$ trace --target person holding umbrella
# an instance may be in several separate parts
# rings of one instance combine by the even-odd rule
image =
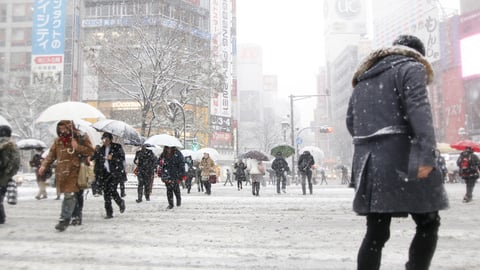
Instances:
[[[287,162],[284,157],[283,159],[282,152],[277,152],[274,160],[272,163],[271,168],[275,171],[276,179],[277,177],[276,188],[277,194],[280,194],[280,182],[283,193],[286,193],[286,178],[285,173],[289,171],[290,170]]]
[[[159,160],[159,170],[161,175],[161,179],[165,184],[166,188],[166,192],[168,204],[167,209],[172,209],[174,206],[173,197],[175,194],[176,200],[176,206],[179,207],[181,206],[181,193],[179,185],[181,181],[186,179],[185,166],[185,161],[183,156],[181,152],[175,147],[168,146],[164,146],[163,152],[161,154]]]
[[[472,195],[474,187],[476,182],[479,177],[479,171],[480,161],[478,157],[474,153],[472,147],[466,147],[464,151],[461,152],[458,158],[456,163],[459,168],[459,173],[466,185],[466,193],[463,199],[463,202],[467,203],[472,201]]]
[[[144,193],[146,201],[150,201],[151,185],[151,181],[153,181],[157,160],[152,150],[148,149],[146,144],[142,144],[141,149],[137,151],[135,155],[134,162],[137,166],[138,187],[137,189],[138,199],[136,199],[137,204],[138,203],[142,202],[143,195]]]
[[[54,141],[47,156],[43,161],[39,169],[39,174],[44,175],[47,169],[57,160],[57,164],[55,172],[56,184],[59,191],[64,194],[64,198],[62,204],[59,222],[54,228],[62,233],[69,225],[76,207],[78,211],[77,215],[81,218],[81,212],[83,205],[83,198],[77,198],[83,194],[77,185],[77,182],[81,160],[93,154],[94,148],[87,134],[81,135],[78,129],[76,129],[73,121],[69,120],[62,120],[57,123],[56,131],[58,136]]]

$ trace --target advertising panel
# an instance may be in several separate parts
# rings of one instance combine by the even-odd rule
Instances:
[[[32,46],[31,81],[33,85],[38,85],[48,83],[63,84],[63,73],[64,57],[65,35],[66,0],[34,0],[32,35]]]
[[[480,78],[480,66],[478,49],[480,46],[480,11],[475,11],[464,15],[460,16],[459,26],[460,48],[461,55],[462,73],[462,77],[466,79]]]
[[[225,140],[229,138],[228,148],[233,150],[233,145],[232,136],[224,136],[223,132],[231,132],[232,104],[233,72],[233,66],[232,51],[233,49],[231,33],[232,23],[232,4],[231,0],[212,0],[210,8],[211,18],[211,45],[213,57],[217,63],[220,63],[225,73],[225,82],[222,89],[216,89],[218,92],[212,98],[210,105],[210,115],[211,119],[210,123],[211,127],[214,131],[211,137],[210,147],[226,148]]]

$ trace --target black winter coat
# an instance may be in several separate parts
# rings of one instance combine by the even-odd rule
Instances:
[[[172,180],[175,181],[179,181],[186,176],[185,167],[185,161],[183,156],[181,152],[176,149],[170,157],[168,154],[162,153],[159,160],[159,163],[161,171],[161,177],[162,181]]]
[[[146,150],[140,150],[136,152],[134,160],[134,163],[137,164],[139,177],[143,178],[146,177],[151,177],[155,172],[157,161],[157,159],[155,155],[152,150],[148,149],[144,149]]]
[[[407,213],[425,213],[444,209],[449,206],[440,169],[434,169],[426,179],[415,179],[419,166],[435,166],[435,151],[436,143],[426,85],[433,80],[433,71],[428,61],[415,51],[403,46],[395,46],[390,48],[377,50],[370,54],[354,75],[353,82],[354,89],[349,102],[346,120],[347,127],[353,138],[354,150],[352,169],[352,181],[355,185],[356,191],[352,209],[359,214],[378,213],[391,213],[403,215]]]
[[[108,161],[110,172],[114,179],[114,180],[119,182],[125,180],[126,174],[124,165],[125,159],[125,154],[123,149],[121,145],[117,143],[111,143],[110,146],[109,154],[112,153],[112,160]],[[102,170],[102,172],[105,172],[104,162],[106,157],[105,152],[105,146],[103,145],[95,152],[92,158],[95,162],[99,161],[99,167],[97,167],[98,170]]]

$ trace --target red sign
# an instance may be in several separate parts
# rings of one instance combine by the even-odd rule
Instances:
[[[55,56],[37,56],[34,58],[34,62],[37,64],[61,64],[64,56],[58,55]]]

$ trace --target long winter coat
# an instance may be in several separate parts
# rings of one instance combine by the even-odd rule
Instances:
[[[12,178],[17,172],[19,168],[20,164],[20,156],[19,151],[15,143],[9,141],[0,145],[0,187],[6,187],[8,180]]]
[[[211,157],[210,157],[205,158],[204,156],[200,162],[201,174],[202,178],[203,177],[209,176],[211,173],[215,173],[215,163]]]
[[[435,151],[436,144],[426,84],[433,80],[433,71],[428,61],[415,51],[403,46],[396,46],[378,50],[369,55],[356,72],[352,82],[354,89],[349,102],[346,120],[347,127],[353,138],[354,152],[352,171],[352,181],[355,185],[356,192],[352,208],[359,214],[376,213],[390,213],[401,215],[408,213],[422,213],[440,210],[448,208],[448,199],[444,188],[440,168],[435,168],[426,179],[415,179],[419,166],[436,166]]]
[[[126,173],[124,163],[125,165],[125,153],[123,149],[121,144],[111,142],[110,145],[110,149],[108,154],[112,154],[112,159],[108,161],[110,172],[112,176],[114,181],[121,182],[119,181],[124,181]],[[101,161],[100,165],[103,170],[107,170],[103,168],[105,168],[104,161],[106,157],[105,150],[106,146],[102,145],[99,150],[94,154],[100,156],[95,158]]]
[[[181,152],[175,149],[170,156],[167,152],[163,152],[160,158],[159,164],[161,171],[161,177],[162,181],[172,180],[175,181],[179,181],[183,179],[186,175],[185,168],[185,161],[183,156]]]
[[[57,164],[55,170],[55,175],[56,185],[59,191],[63,193],[68,192],[78,192],[77,182],[80,165],[80,159],[90,156],[94,153],[94,148],[87,134],[81,135],[78,130],[74,128],[72,121],[68,120],[61,120],[57,125],[57,135],[59,135],[54,141],[46,158],[42,163],[42,167],[47,168],[57,159]],[[68,129],[73,131],[73,140],[76,140],[78,144],[78,148],[74,151],[73,150],[71,140],[63,142],[60,137],[58,126],[63,124],[66,125]]]
[[[157,159],[155,155],[152,150],[148,149],[142,149],[137,151],[135,155],[134,162],[137,165],[139,177],[142,178],[149,178],[153,176],[155,172],[155,169],[157,165]]]

